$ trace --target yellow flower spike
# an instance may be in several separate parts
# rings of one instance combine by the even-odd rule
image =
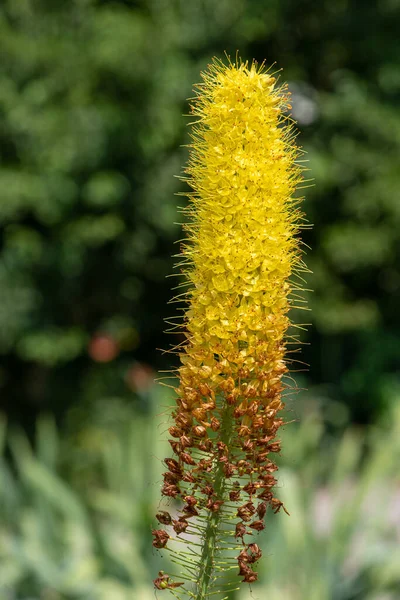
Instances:
[[[162,495],[181,499],[184,503],[175,519],[165,510],[157,514],[158,521],[171,529],[170,534],[163,529],[153,531],[155,547],[169,549],[173,559],[184,570],[175,576],[186,581],[174,587],[174,579],[156,579],[156,588],[170,589],[177,598],[185,596],[198,600],[225,595],[226,572],[233,567],[240,570],[227,581],[234,588],[240,579],[251,584],[258,578],[253,566],[262,555],[254,536],[264,528],[264,519],[268,506],[276,513],[283,505],[273,494],[276,466],[270,457],[281,448],[275,436],[283,421],[277,414],[281,409],[282,377],[286,371],[284,338],[288,328],[292,273],[304,270],[297,235],[303,218],[293,194],[302,176],[291,122],[287,114],[289,106],[287,86],[278,86],[275,79],[264,67],[246,63],[214,60],[202,77],[191,110],[196,119],[192,126],[189,163],[185,171],[192,190],[189,194],[189,224],[185,225],[187,240],[182,249],[182,263],[189,288],[184,324],[187,340],[180,352],[179,384],[170,442],[175,458],[167,458]]]

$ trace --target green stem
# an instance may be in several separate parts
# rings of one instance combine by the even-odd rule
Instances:
[[[217,539],[220,532],[220,525],[222,517],[222,507],[216,512],[209,512],[206,522],[206,529],[204,539],[204,544],[200,559],[200,569],[195,600],[206,600],[208,597],[208,592],[211,576],[213,571],[216,552]],[[223,408],[221,423],[221,441],[225,443],[229,449],[233,431],[234,420],[231,407],[227,406]],[[214,488],[216,499],[226,501],[226,477],[224,471],[224,463],[218,462],[215,469]]]

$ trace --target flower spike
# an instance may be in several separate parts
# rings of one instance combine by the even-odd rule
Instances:
[[[185,171],[190,186],[186,243],[182,245],[182,263],[189,288],[184,323],[186,342],[179,350],[181,363],[173,421],[169,429],[173,457],[167,458],[162,495],[180,501],[180,507],[158,512],[157,519],[169,530],[153,530],[155,548],[169,549],[174,559],[183,569],[170,580],[164,573],[155,580],[155,588],[173,590],[174,597],[202,600],[222,595],[227,573],[232,568],[232,583],[257,581],[255,565],[261,556],[261,549],[254,539],[263,528],[267,508],[276,513],[284,506],[274,495],[276,465],[272,457],[281,450],[276,434],[283,421],[279,414],[282,407],[283,376],[288,370],[285,361],[285,335],[289,326],[291,275],[304,269],[297,235],[303,218],[293,194],[302,177],[291,121],[288,116],[289,94],[285,85],[278,86],[275,78],[262,66],[240,62],[224,64],[216,59],[204,73],[191,107],[195,121],[192,125],[189,161]],[[184,579],[184,583],[174,584],[175,579]]]

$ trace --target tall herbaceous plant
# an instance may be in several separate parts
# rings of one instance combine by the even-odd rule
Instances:
[[[293,194],[302,178],[298,150],[288,111],[290,107],[286,84],[277,86],[277,81],[264,67],[246,63],[214,60],[204,74],[191,107],[196,122],[192,125],[189,163],[185,170],[190,187],[186,243],[182,246],[180,263],[186,278],[186,308],[183,325],[187,341],[179,347],[180,361],[176,403],[169,429],[171,457],[165,459],[166,470],[162,490],[165,502],[157,514],[159,528],[153,530],[155,548],[168,550],[177,571],[173,573],[160,572],[154,582],[156,590],[166,590],[175,597],[199,600],[222,598],[241,581],[251,583],[257,580],[255,566],[263,553],[257,542],[257,533],[263,530],[266,511],[278,512],[284,506],[274,493],[276,482],[274,456],[281,449],[276,434],[283,421],[279,414],[282,407],[283,376],[288,370],[285,360],[289,308],[300,301],[296,293],[301,287],[301,271],[305,270],[297,237],[303,218]]]

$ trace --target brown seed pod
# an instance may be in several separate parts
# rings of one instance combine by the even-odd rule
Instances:
[[[251,496],[252,495],[254,495],[259,487],[259,484],[251,482],[249,483],[243,487],[243,491],[244,491]]]
[[[225,399],[226,399],[227,404],[230,406],[234,406],[236,403],[236,395],[232,394],[228,394]]]
[[[263,531],[261,530],[265,529],[265,525],[263,521],[261,520],[256,520],[249,524],[249,527],[258,531]]]
[[[207,496],[212,496],[214,493],[214,488],[210,485],[209,484],[202,488],[201,491],[202,493]]]
[[[188,505],[193,506],[197,505],[198,503],[198,501],[194,496],[190,495],[186,495],[185,497],[184,495],[184,500]]]
[[[166,511],[159,511],[156,515],[157,520],[162,524],[166,525],[170,525],[172,521],[171,515]]]
[[[224,502],[220,500],[214,501],[210,498],[207,502],[206,506],[211,512],[215,512],[214,513],[219,511],[221,506],[225,503]]]
[[[153,546],[156,548],[160,549],[165,547],[170,537],[168,533],[166,531],[162,530],[157,530],[153,529],[152,532],[153,537],[154,535]]]
[[[191,446],[193,442],[191,438],[192,437],[186,436],[188,435],[184,435],[180,437],[180,442],[182,446],[182,448],[189,447]]]
[[[189,524],[184,518],[180,518],[179,520],[174,520],[173,523],[173,528],[174,530],[178,535],[185,532]]]
[[[277,442],[272,443],[267,446],[267,448],[269,452],[276,453],[280,452],[281,448],[281,442],[279,441],[275,441]]]
[[[240,491],[238,490],[234,490],[229,492],[229,497],[231,501],[239,501],[240,499]]]
[[[262,556],[262,552],[258,545],[259,544],[254,543],[250,543],[247,548],[248,554],[248,561],[251,563],[257,562],[261,557]]]
[[[243,425],[239,427],[238,433],[239,437],[243,437],[248,436],[251,434],[251,430],[248,426],[244,425]]]
[[[192,428],[193,435],[196,437],[200,437],[201,438],[205,437],[207,432],[205,427],[201,425],[197,425]]]
[[[196,508],[193,505],[187,504],[183,506],[182,511],[183,514],[185,518],[189,518],[194,516],[198,516],[200,514],[199,513]]]
[[[220,428],[220,422],[217,418],[213,417],[211,419],[211,427],[214,432],[218,431]]]
[[[238,538],[242,538],[242,542],[244,536],[247,532],[247,530],[245,526],[242,522],[238,523],[237,523],[235,531],[235,537]]]
[[[261,502],[257,507],[256,512],[260,519],[263,519],[266,513],[267,508],[267,504],[265,502]]]
[[[247,502],[242,506],[238,508],[237,512],[237,516],[244,521],[249,521],[254,513],[255,513],[255,508],[253,503],[251,502]]]
[[[290,516],[290,514],[286,509],[282,501],[281,501],[276,498],[272,498],[270,502],[270,503],[272,509],[275,514],[279,512],[281,508],[283,509],[286,514]]]
[[[182,450],[182,445],[178,442],[174,440],[168,440],[170,444],[172,449],[175,454],[179,454]]]
[[[153,582],[156,589],[160,590],[169,589],[174,589],[184,585],[184,582],[174,582],[170,581],[170,577],[167,575],[162,571],[160,571],[157,578]]]
[[[180,493],[180,488],[177,486],[172,484],[166,483],[165,483],[162,488],[161,490],[161,494],[165,496],[176,498]]]
[[[172,458],[166,458],[164,461],[166,465],[172,473],[174,473],[178,475],[182,475],[182,468],[176,460]]]
[[[171,436],[177,438],[179,438],[182,434],[182,430],[179,428],[175,426],[171,426],[168,430]]]
[[[242,581],[242,582],[247,583],[254,583],[258,578],[258,574],[250,569],[249,567],[248,570],[245,575]]]
[[[244,451],[252,451],[254,447],[254,442],[249,439],[243,442],[242,447]]]
[[[204,439],[197,444],[198,449],[204,452],[209,452],[212,450],[213,446],[212,441],[209,439]]]
[[[226,463],[223,468],[224,469],[224,473],[226,478],[229,478],[233,476],[235,471],[235,466],[231,463]]]
[[[192,414],[196,419],[197,421],[201,422],[205,420],[206,418],[206,411],[202,406],[201,408],[197,408],[192,410]]]
[[[182,430],[180,434],[181,436],[183,432],[188,432],[190,429],[192,425],[193,420],[190,414],[188,413],[180,413],[175,416],[176,425],[177,424],[183,431]]]
[[[182,481],[184,481],[188,483],[195,483],[196,479],[194,475],[191,472],[187,471],[186,471],[182,478]]]
[[[170,472],[171,471],[168,471],[163,474],[164,481],[167,483],[174,484],[175,484],[179,482],[181,478],[179,474]]]
[[[262,492],[263,493],[258,494],[258,498],[266,501],[269,502],[271,501],[273,497],[273,493],[269,490],[267,489]]]
[[[196,463],[196,462],[190,454],[185,452],[182,452],[180,455],[180,459],[186,464],[191,465],[195,465]]]
[[[223,454],[227,455],[228,453],[228,449],[227,445],[223,442],[222,441],[218,441],[216,445],[218,450],[218,452],[221,456]]]

